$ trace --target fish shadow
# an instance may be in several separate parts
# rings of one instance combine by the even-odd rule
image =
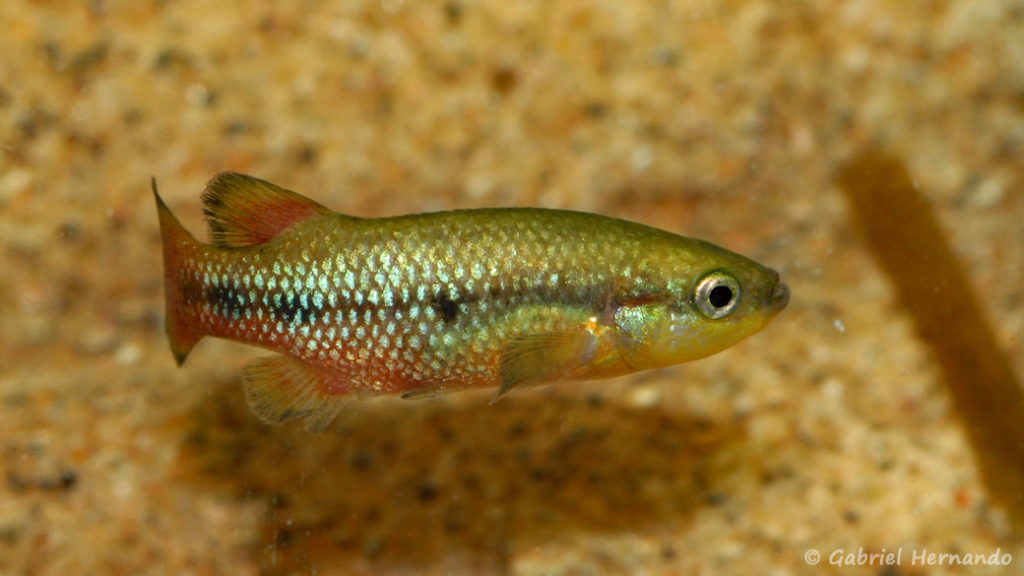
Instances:
[[[735,457],[716,457],[743,443],[743,428],[670,412],[657,406],[641,408],[610,401],[573,384],[528,391],[488,406],[489,393],[465,393],[429,400],[378,399],[351,403],[325,433],[312,435],[295,426],[269,427],[250,414],[237,382],[216,385],[187,418],[180,460],[182,478],[205,489],[225,491],[242,501],[260,501],[266,507],[255,552],[263,574],[314,573],[370,565],[380,574],[397,565],[427,569],[456,564],[479,574],[507,572],[507,559],[518,550],[576,534],[635,531],[665,523],[686,522],[699,507],[720,504],[723,496],[714,487],[736,470]]]

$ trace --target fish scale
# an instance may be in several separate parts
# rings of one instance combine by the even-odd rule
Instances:
[[[603,378],[706,356],[759,330],[787,303],[789,293],[774,271],[711,244],[626,221],[586,213],[528,208],[464,210],[365,220],[337,214],[297,194],[250,176],[225,172],[211,180],[203,197],[212,243],[202,245],[184,230],[157,195],[164,249],[168,336],[180,364],[200,337],[213,336],[249,343],[280,353],[253,363],[243,371],[247,397],[256,414],[271,424],[306,417],[308,429],[322,430],[350,396],[393,392],[413,396],[448,390],[496,386],[500,395],[518,387],[564,379]],[[722,318],[707,318],[694,295],[711,280],[728,286],[730,311]]]

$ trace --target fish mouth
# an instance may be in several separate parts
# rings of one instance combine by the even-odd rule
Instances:
[[[790,288],[784,283],[778,282],[769,295],[766,302],[770,316],[776,315],[788,305],[790,298]]]

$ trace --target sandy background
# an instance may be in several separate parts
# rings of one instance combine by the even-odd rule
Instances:
[[[128,1],[54,2],[6,0],[0,8],[0,574],[843,574],[1024,574],[1024,551],[1011,540],[1005,513],[990,503],[933,361],[858,237],[835,179],[841,166],[860,149],[883,146],[902,158],[937,211],[1005,350],[1024,373],[1024,1],[747,1],[357,2]],[[366,216],[465,207],[521,205],[582,209],[628,218],[718,243],[779,269],[794,291],[790,308],[763,334],[702,362],[615,380],[544,387],[488,407],[489,392],[416,402],[382,399],[351,406],[323,436],[264,426],[247,412],[237,371],[257,351],[221,341],[202,342],[182,370],[175,367],[163,333],[161,263],[150,176],[187,227],[201,233],[199,193],[211,174],[226,169],[248,172],[309,195],[336,210]],[[911,564],[913,552],[989,554],[1011,553],[1010,566],[958,567]],[[828,564],[833,551],[904,551],[900,566]],[[820,566],[806,563],[810,549],[823,554]]]

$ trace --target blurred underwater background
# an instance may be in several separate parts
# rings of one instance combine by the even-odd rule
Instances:
[[[291,3],[177,0],[7,1],[0,3],[0,512],[0,574],[457,574],[574,575],[597,574],[1024,574],[1024,465],[1020,390],[1024,361],[1024,1],[688,0],[507,2],[306,0]],[[205,339],[179,370],[164,336],[160,239],[149,179],[190,230],[202,237],[200,193],[209,177],[223,169],[250,173],[301,193],[339,212],[366,217],[487,206],[538,206],[600,212],[711,241],[777,269],[793,291],[790,305],[763,333],[706,360],[606,381],[559,384],[525,391],[489,406],[491,390],[414,401],[386,398],[351,403],[327,432],[310,436],[298,426],[268,427],[251,415],[240,388],[239,369],[260,351],[220,340]],[[975,566],[913,560],[916,552],[984,556]]]

